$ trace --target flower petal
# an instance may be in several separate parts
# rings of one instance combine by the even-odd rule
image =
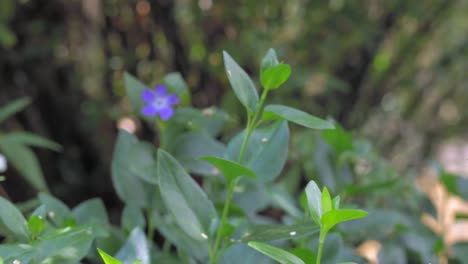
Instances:
[[[177,95],[173,94],[169,94],[171,95],[168,95],[167,100],[168,103],[172,105],[174,104],[178,104],[179,103],[179,99]]]
[[[141,99],[145,102],[148,103],[152,102],[155,99],[156,95],[155,97],[155,92],[149,89],[144,89],[141,95]]]
[[[174,112],[174,110],[172,108],[168,107],[164,108],[163,108],[159,110],[159,114],[162,120],[166,121],[171,118]]]
[[[157,97],[166,95],[167,89],[165,85],[161,84],[157,84],[154,89]]]
[[[153,117],[159,112],[157,108],[156,108],[152,105],[148,105],[144,107],[143,107],[141,111],[142,114],[146,116]]]

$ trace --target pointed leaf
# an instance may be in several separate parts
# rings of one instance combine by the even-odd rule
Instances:
[[[207,240],[208,232],[212,221],[217,218],[217,213],[212,203],[204,192],[200,187],[186,172],[183,168],[170,154],[160,148],[158,151],[158,172],[161,195],[165,204],[168,209],[175,217],[178,224],[188,235],[197,240]]]
[[[26,220],[21,213],[12,203],[0,196],[0,234],[12,237],[22,242],[27,242],[29,238],[29,232]]]
[[[141,95],[143,91],[146,87],[145,84],[144,84],[132,75],[125,71],[124,76],[124,82],[126,91],[130,104],[135,112],[141,115],[140,111],[144,105],[144,103],[142,99],[141,100]]]
[[[251,171],[251,170],[240,164],[232,161],[220,158],[211,156],[205,156],[207,157],[203,157],[200,159],[207,161],[220,170],[226,178],[226,180],[228,183],[233,181],[239,177],[244,176],[250,178],[256,178],[256,177],[255,173]]]
[[[146,142],[137,142],[131,145],[129,150],[128,157],[128,168],[130,173],[139,177],[143,180],[149,183],[156,184],[158,183],[157,168],[157,164],[155,158],[156,149],[153,145]]]
[[[256,174],[258,179],[263,182],[272,182],[281,172],[287,159],[289,138],[289,130],[286,121],[281,121],[262,128],[256,129],[251,135],[249,142],[245,151],[244,158],[242,163]],[[227,158],[231,160],[237,161],[242,143],[245,136],[245,130],[237,135],[229,142],[227,152]],[[264,165],[268,163],[268,167]]]
[[[333,208],[331,197],[329,192],[327,188],[325,187],[324,186],[322,193],[322,198],[321,198],[323,214],[327,212],[332,210],[332,206]]]
[[[43,176],[41,168],[37,159],[33,151],[24,145],[13,142],[8,141],[3,138],[0,138],[0,150],[25,179],[35,188],[39,191],[47,191],[47,186]]]
[[[100,249],[99,248],[97,249],[100,255],[104,262],[104,264],[122,264],[122,262],[114,258],[106,253]]]
[[[365,217],[369,214],[367,212],[362,210],[348,209],[341,209],[337,210],[333,210],[323,214],[321,221],[322,224],[327,232],[337,224],[344,222],[361,218]]]
[[[135,228],[131,233],[127,241],[123,247],[119,251],[119,252],[114,256],[125,264],[129,263],[128,264],[132,263],[137,260],[142,262],[140,264],[150,264],[150,258],[149,247],[145,233],[139,228]]]
[[[278,65],[269,67],[261,73],[261,83],[264,88],[268,90],[276,89],[278,88],[288,80],[291,74],[291,67],[287,64],[280,64]]]
[[[270,48],[262,60],[261,66],[261,70],[260,75],[266,70],[271,67],[277,66],[279,63],[276,53],[274,49]]]
[[[313,220],[319,225],[321,224],[320,218],[321,220],[323,209],[322,211],[321,192],[319,188],[316,183],[312,180],[307,184],[306,189],[306,193],[308,206]]]
[[[212,165],[200,160],[200,157],[205,156],[222,156],[225,152],[225,146],[223,144],[204,133],[200,132],[190,132],[180,135],[182,136],[177,137],[174,148],[174,156],[183,166],[187,171],[208,176],[217,176]]]
[[[138,141],[135,136],[123,130],[120,130],[114,150],[111,166],[112,182],[117,193],[121,200],[125,202],[141,208],[146,206],[146,192],[143,184],[136,175],[133,174],[130,170],[131,163],[129,157],[129,153],[133,146],[138,143]]]
[[[259,242],[253,242],[253,241],[248,243],[249,246],[266,255],[282,264],[306,264],[301,259],[290,253],[280,248],[272,246],[271,245]]]
[[[307,222],[298,224],[290,225],[261,225],[255,226],[250,230],[248,231],[246,235],[242,236],[242,242],[255,241],[265,242],[269,241],[282,240],[295,238],[309,236],[319,233],[319,227],[314,223],[309,221]]]
[[[47,211],[47,215],[52,221],[54,223],[59,227],[64,227],[69,220],[73,218],[72,214],[70,210],[63,202],[52,196],[48,194],[44,193],[40,193],[39,195],[39,199],[42,205],[45,205]]]
[[[191,96],[190,91],[185,81],[182,76],[179,72],[168,73],[163,79],[163,81],[168,87],[169,91],[174,93],[179,97],[181,106],[182,105],[190,105],[191,100]]]
[[[223,51],[224,63],[228,78],[232,88],[233,88],[234,92],[240,101],[246,108],[248,111],[252,112],[255,110],[258,100],[258,94],[256,89],[252,81],[245,71],[239,66],[227,52]]]
[[[44,221],[41,216],[33,215],[28,219],[28,228],[33,237],[36,237],[43,231],[44,227]]]
[[[319,118],[302,111],[289,107],[281,105],[269,105],[265,107],[262,119],[266,121],[271,120],[286,120],[308,128],[315,129],[334,129],[334,125],[330,122]]]
[[[17,99],[12,102],[11,102],[5,106],[0,107],[0,123],[4,121],[8,118],[17,113],[21,111],[31,103],[31,100],[28,98],[19,98],[21,99]]]
[[[62,148],[60,145],[52,141],[45,138],[32,133],[26,132],[13,132],[15,133],[10,133],[2,136],[2,140],[5,140],[13,143],[22,145],[40,147],[45,148],[56,151],[60,151]]]

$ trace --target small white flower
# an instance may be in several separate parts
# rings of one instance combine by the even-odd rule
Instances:
[[[2,173],[6,171],[7,169],[7,161],[5,157],[1,154],[0,155],[0,173]]]

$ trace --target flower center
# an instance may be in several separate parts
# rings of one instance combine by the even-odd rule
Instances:
[[[159,109],[162,108],[166,107],[167,104],[165,98],[156,98],[153,103],[154,107]]]

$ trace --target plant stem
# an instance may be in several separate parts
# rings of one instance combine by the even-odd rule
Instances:
[[[235,179],[229,184],[226,198],[226,202],[225,202],[222,214],[221,219],[216,236],[214,247],[212,252],[211,261],[212,264],[215,264],[218,256],[217,255],[221,241],[221,237],[222,233],[221,234],[220,229],[224,224],[227,220],[230,205],[233,195],[237,183],[237,179]]]
[[[229,209],[234,192],[237,182],[238,178],[229,183],[227,193],[226,200],[223,209],[222,215],[220,220],[220,224],[216,233],[215,243],[212,250],[210,250],[210,264],[216,264],[218,257],[218,251],[221,243],[222,233],[220,232],[220,228],[227,220],[229,212]],[[268,90],[264,89],[263,91],[257,107],[253,115],[249,111],[246,130],[246,134],[243,140],[239,154],[238,161],[241,165],[242,164],[247,145],[249,141],[251,135],[254,130],[258,124],[257,120],[262,112],[264,103],[268,94]]]
[[[326,235],[326,231],[325,233],[322,229],[320,232],[319,241],[318,254],[317,252],[316,264],[320,264],[321,263],[321,259],[322,253],[323,248]]]
[[[149,242],[152,242],[154,236],[155,226],[154,228],[152,213],[151,208],[147,209],[147,215],[148,231],[147,238]]]

